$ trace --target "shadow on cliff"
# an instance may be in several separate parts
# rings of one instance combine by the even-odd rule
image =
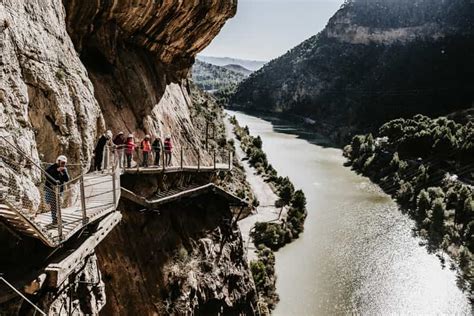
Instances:
[[[107,295],[107,303],[102,312],[105,315],[153,315],[184,314],[205,315],[223,313],[227,315],[253,314],[252,304],[255,300],[254,286],[247,264],[240,232],[232,219],[232,214],[227,200],[209,194],[166,205],[158,210],[150,211],[128,202],[122,201],[119,207],[122,211],[123,220],[97,248],[98,261],[104,277]]]

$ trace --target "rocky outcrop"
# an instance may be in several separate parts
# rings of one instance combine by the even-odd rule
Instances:
[[[78,163],[83,172],[89,168],[95,143],[99,135],[106,130],[130,132],[141,138],[145,133],[163,136],[171,133],[179,156],[179,147],[192,148],[185,152],[185,163],[196,161],[197,149],[203,147],[203,119],[199,118],[192,101],[187,75],[197,53],[209,43],[227,20],[235,14],[237,2],[233,0],[199,0],[195,1],[165,0],[76,1],[72,0],[28,1],[5,0],[0,2],[0,135],[17,145],[37,162],[41,160],[51,162],[60,154],[67,155],[70,163]],[[235,226],[228,227],[222,220],[232,216],[227,204],[210,199],[197,201],[197,205],[174,205],[155,221],[156,214],[124,213],[124,224],[107,238],[97,252],[99,270],[95,264],[95,256],[89,257],[69,287],[56,292],[51,291],[37,303],[54,315],[65,306],[76,308],[77,314],[95,314],[105,305],[106,314],[136,313],[140,315],[186,311],[200,313],[225,311],[251,314],[255,292],[243,250],[241,237]],[[39,172],[32,169],[30,162],[21,161],[14,148],[0,137],[0,173],[3,186],[18,188],[18,201],[39,202]],[[18,279],[17,286],[32,279],[50,259],[50,250],[34,241],[27,240],[19,244],[14,241],[1,251],[11,255],[18,246],[23,259],[31,252],[36,256],[33,263],[18,265],[21,261],[16,255],[0,263],[12,273],[27,272],[33,275],[28,280]],[[15,309],[14,298],[5,298],[6,310]],[[202,151],[201,162],[210,161],[211,156]],[[106,296],[100,274],[102,270]],[[188,271],[187,276],[175,272]]]
[[[342,144],[355,132],[376,130],[383,123],[393,118],[413,116],[418,113],[435,116],[444,115],[456,110],[471,107],[474,99],[474,82],[470,74],[474,68],[471,55],[474,32],[474,5],[463,0],[445,1],[430,1],[426,0],[408,1],[379,0],[375,1],[355,0],[347,1],[329,21],[325,29],[265,66],[241,84],[231,103],[232,106],[252,110],[277,112],[297,115],[308,122],[315,122],[314,127]]]
[[[67,154],[71,161],[80,162],[87,164],[90,160],[93,145],[97,131],[104,129],[104,123],[100,108],[94,96],[94,88],[66,30],[65,13],[60,0],[44,1],[25,1],[5,0],[0,3],[0,113],[0,135],[9,136],[10,140],[18,144],[33,157],[38,157],[38,153],[44,155],[44,160],[53,161],[59,153]]]
[[[253,314],[252,307],[256,300],[253,282],[247,264],[240,232],[235,224],[232,224],[232,216],[227,201],[208,195],[160,209],[160,212],[141,212],[131,205],[121,205],[127,210],[121,224],[97,249],[99,264],[104,275],[108,302],[103,311],[104,315],[121,315],[125,314],[152,315],[216,314],[220,312],[226,314]]]
[[[0,5],[0,133],[19,145],[33,157],[44,156],[43,160],[52,161],[61,153],[67,155],[71,162],[79,163],[88,168],[91,158],[92,150],[98,134],[107,128],[135,132],[142,137],[143,133],[162,134],[172,134],[176,143],[197,144],[195,138],[200,133],[194,129],[187,110],[190,104],[189,93],[184,80],[196,54],[206,46],[218,32],[228,18],[232,17],[236,10],[236,1],[165,1],[145,0],[132,2],[126,1],[91,1],[86,4],[79,1],[55,0],[45,2],[4,0]]]
[[[186,77],[197,53],[210,43],[228,18],[232,17],[236,10],[237,1],[164,1],[146,0],[136,1],[132,4],[128,1],[98,1],[84,5],[81,1],[63,0],[67,13],[67,28],[94,84],[96,97],[102,110],[107,126],[115,131],[121,130],[141,136],[146,133],[154,135],[171,135],[175,143],[189,147],[198,147],[199,136],[203,132],[194,129],[192,119],[189,114],[191,103]],[[189,152],[188,158],[196,154]]]

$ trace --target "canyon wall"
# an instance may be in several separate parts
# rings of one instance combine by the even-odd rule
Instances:
[[[0,173],[3,186],[17,187],[18,200],[39,201],[40,191],[37,186],[41,174],[17,154],[22,150],[36,162],[53,162],[59,154],[66,154],[70,164],[78,164],[83,172],[89,169],[96,139],[108,129],[132,133],[138,137],[148,134],[164,136],[170,134],[176,146],[195,149],[185,152],[184,162],[197,161],[196,149],[203,147],[204,121],[195,109],[187,76],[196,54],[211,42],[227,20],[235,14],[237,6],[236,0],[207,0],[187,1],[175,0],[99,1],[51,0],[0,0],[0,141]],[[190,312],[200,314],[224,312],[253,314],[252,304],[255,300],[254,285],[247,265],[240,234],[232,220],[232,214],[226,202],[207,196],[193,204],[176,204],[162,211],[161,215],[138,212],[133,206],[120,204],[125,220],[103,242],[77,275],[77,287],[60,292],[45,289],[32,298],[40,307],[53,313],[64,306],[76,305],[78,314],[95,314],[105,305],[104,314],[129,314],[136,311],[139,315]],[[11,272],[8,276],[20,289],[23,281],[31,280],[47,265],[51,251],[35,240],[18,241],[2,228],[0,240],[9,240],[0,264]],[[13,296],[1,296],[0,311],[13,310],[22,315],[34,314],[27,304]],[[211,161],[211,155],[202,149],[201,161]],[[29,254],[36,258],[29,264],[21,264]],[[22,247],[16,256],[8,257],[18,247]],[[19,173],[15,161],[21,166]]]

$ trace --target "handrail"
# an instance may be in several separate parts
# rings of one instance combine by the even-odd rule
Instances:
[[[15,148],[18,151],[28,160],[38,168],[42,171],[42,173],[46,175],[49,179],[55,182],[57,181],[47,173],[46,170],[45,170],[32,159],[28,156],[28,154],[24,152],[24,151],[14,144],[11,143],[5,136],[1,135],[0,134],[0,138],[1,138],[11,146]]]
[[[2,281],[8,286],[17,294],[21,297],[27,302],[37,311],[43,315],[47,316],[46,315],[46,313],[44,312],[31,301],[24,295],[19,291],[11,284],[4,278],[3,279],[3,274],[0,274],[0,280]]]

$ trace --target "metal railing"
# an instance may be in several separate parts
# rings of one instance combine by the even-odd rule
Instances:
[[[55,179],[42,167],[43,163],[34,159],[20,148],[1,135],[0,140],[4,146],[0,146],[0,201],[10,206],[34,223],[36,227],[44,236],[61,241],[65,240],[64,229],[66,224],[71,228],[77,220],[68,215],[64,218],[64,210],[68,208],[74,211],[80,210],[82,225],[88,224],[90,216],[106,208],[113,208],[117,206],[120,195],[120,166],[112,147],[106,146],[104,150],[104,169],[102,173],[85,174],[81,169],[73,174],[76,176],[65,183],[61,184]],[[51,229],[57,229],[57,239],[50,234]],[[45,216],[38,217],[46,212],[51,214],[50,220]]]
[[[205,150],[196,147],[186,146],[175,146],[169,153],[162,149],[158,152],[152,151],[145,155],[138,145],[132,152],[128,151],[119,145],[115,149],[118,160],[125,169],[130,169],[151,168],[160,169],[164,171],[172,169],[174,170],[179,169],[183,170],[187,168],[206,168],[213,167],[214,169],[223,168],[232,169],[233,151],[222,147]],[[159,155],[159,159],[156,159],[157,155]]]
[[[38,307],[22,293],[18,290],[10,283],[4,278],[2,274],[0,274],[0,280],[4,283],[18,295],[34,308],[34,309],[42,315],[46,315],[44,316],[48,315],[44,312]]]

